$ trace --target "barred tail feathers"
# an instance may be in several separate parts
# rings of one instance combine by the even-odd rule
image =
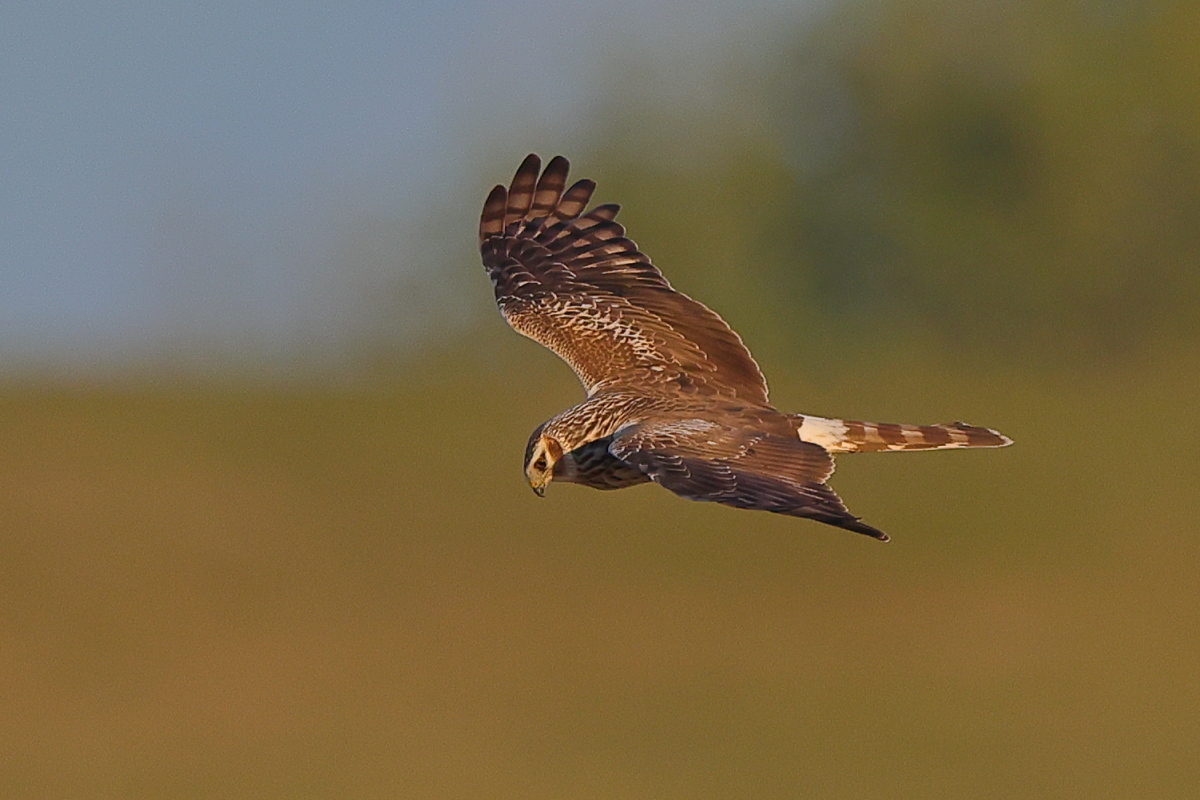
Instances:
[[[800,439],[818,444],[833,453],[875,452],[965,448],[991,448],[1007,446],[1013,442],[1010,438],[992,429],[972,426],[962,422],[927,425],[915,425],[867,422],[824,418],[804,415],[793,415],[798,424],[797,432]]]

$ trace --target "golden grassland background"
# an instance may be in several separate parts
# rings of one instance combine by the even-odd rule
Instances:
[[[415,371],[411,384],[291,390],[146,385],[91,389],[9,388],[0,399],[3,641],[2,793],[10,797],[824,797],[891,796],[1053,797],[1186,796],[1200,780],[1197,661],[1200,656],[1196,469],[1184,426],[1200,371],[1193,356],[1067,380],[1031,381],[984,368],[888,357],[826,379],[775,364],[774,398],[781,406],[918,420],[962,417],[999,426],[1018,440],[1009,450],[843,457],[834,483],[853,509],[895,536],[888,545],[812,523],[682,501],[651,485],[613,494],[560,485],[538,501],[523,483],[519,461],[528,428],[578,396],[565,368],[545,369],[550,356],[501,343],[514,369],[486,375],[467,351],[444,352]],[[1163,447],[1153,432],[1176,426],[1176,447]]]
[[[192,374],[158,353],[159,368],[57,382],[5,377],[0,396],[0,796],[16,798],[525,798],[1192,797],[1200,783],[1200,471],[1197,467],[1200,354],[1200,5],[1181,3],[923,1],[837,3],[817,22],[741,31],[696,53],[614,51],[615,66],[577,130],[557,138],[537,129],[498,132],[482,119],[478,179],[459,196],[432,197],[428,219],[370,218],[334,260],[347,275],[395,263],[395,286],[370,285],[351,307],[363,316],[363,342],[342,371],[248,380],[245,364]],[[967,421],[1002,429],[1017,445],[1000,451],[845,456],[832,482],[853,511],[894,536],[888,545],[806,521],[685,502],[652,485],[609,494],[556,485],[539,501],[523,482],[520,460],[529,430],[581,396],[565,365],[502,326],[472,246],[479,202],[530,150],[571,156],[578,175],[599,179],[598,202],[621,201],[631,233],[677,285],[716,308],[747,338],[783,410],[895,422]],[[656,80],[665,63],[698,77],[689,92]],[[418,329],[439,345],[414,354],[394,334]]]

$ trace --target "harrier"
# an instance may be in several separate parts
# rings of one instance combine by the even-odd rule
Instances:
[[[888,536],[850,513],[826,482],[833,471],[835,453],[1007,446],[1012,440],[995,431],[962,423],[915,425],[863,422],[780,412],[770,404],[765,379],[739,336],[713,310],[674,289],[615,220],[619,206],[605,203],[585,212],[596,183],[583,179],[567,188],[568,161],[558,155],[542,171],[539,157],[530,154],[520,165],[509,188],[497,185],[484,203],[479,232],[481,254],[501,313],[512,328],[551,350],[572,367],[588,393],[585,400],[535,428],[527,444],[524,465],[526,476],[538,496],[553,479],[603,489],[617,489],[652,481],[683,497],[816,520],[886,541]]]

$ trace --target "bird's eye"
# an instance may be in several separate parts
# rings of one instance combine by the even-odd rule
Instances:
[[[541,471],[546,469],[547,463],[545,457],[541,455],[536,461],[534,465],[537,470]]]

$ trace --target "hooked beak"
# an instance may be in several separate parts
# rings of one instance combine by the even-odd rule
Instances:
[[[538,497],[544,497],[545,491],[545,484],[540,486],[532,486],[533,490]]]

